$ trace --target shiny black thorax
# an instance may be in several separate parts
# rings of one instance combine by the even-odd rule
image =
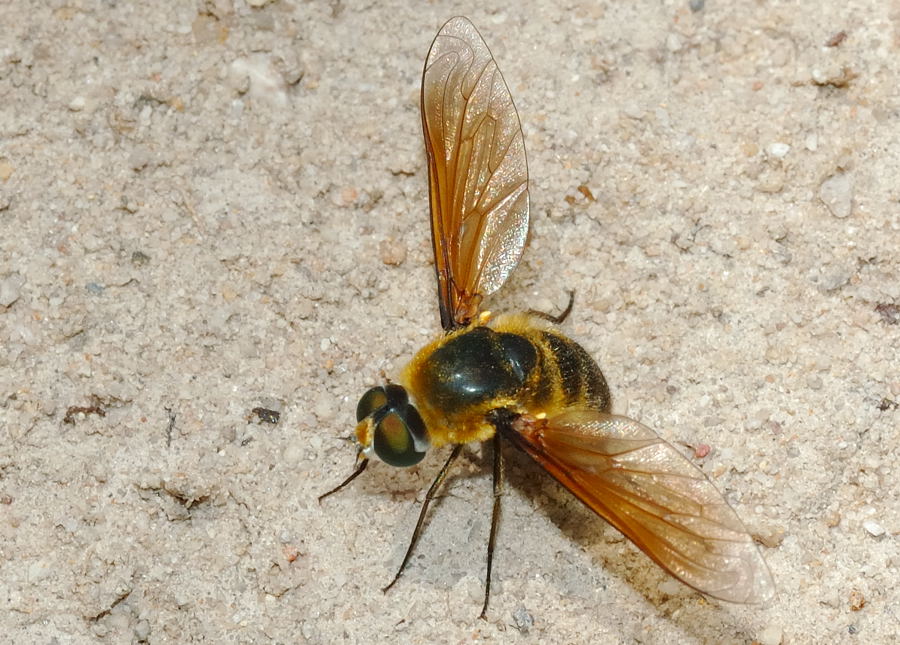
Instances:
[[[515,398],[520,405],[530,409],[552,405],[556,407],[578,404],[605,411],[609,409],[610,400],[608,386],[597,364],[582,347],[570,339],[553,331],[536,328],[521,332],[496,331],[486,326],[478,326],[449,340],[437,348],[422,364],[420,375],[422,384],[432,406],[445,410],[466,410],[494,400]]]

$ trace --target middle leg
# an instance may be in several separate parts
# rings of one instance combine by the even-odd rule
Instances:
[[[500,433],[498,431],[494,436],[492,441],[493,457],[493,507],[488,546],[484,602],[479,618],[485,621],[489,601],[493,558],[500,515],[501,505],[501,499],[503,492],[503,462]]]

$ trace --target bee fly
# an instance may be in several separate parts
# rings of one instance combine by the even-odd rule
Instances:
[[[743,603],[765,602],[775,593],[770,572],[740,519],[700,469],[649,428],[632,419],[612,414],[609,389],[600,368],[585,350],[555,328],[572,307],[555,319],[545,314],[510,314],[493,317],[479,309],[483,298],[501,287],[518,263],[525,247],[529,225],[528,175],[522,130],[510,93],[486,44],[468,18],[453,17],[439,30],[426,59],[421,88],[421,111],[428,165],[432,236],[443,334],[418,352],[395,382],[367,390],[357,406],[358,467],[351,476],[321,499],[342,488],[362,472],[373,457],[398,468],[418,464],[430,447],[454,446],[426,495],[408,549],[390,588],[403,573],[421,532],[428,508],[465,443],[492,440],[494,497],[482,618],[486,617],[502,484],[501,438],[524,451],[588,507],[619,530],[665,570],[692,588],[718,599]]]

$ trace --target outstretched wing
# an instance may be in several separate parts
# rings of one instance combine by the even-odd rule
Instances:
[[[700,469],[649,428],[631,419],[591,410],[570,410],[547,420],[517,420],[504,433],[582,501],[631,540],[661,567],[686,584],[715,598],[738,603],[758,603],[768,601],[774,594],[774,585],[769,569],[740,519]]]
[[[517,113],[508,89],[488,48],[472,23],[464,17],[456,17],[449,20],[438,33],[427,56],[422,80],[421,109],[428,163],[432,232],[442,323],[445,331],[466,325],[477,313],[481,299],[501,286],[518,263],[525,245],[529,223],[528,178],[523,136]]]

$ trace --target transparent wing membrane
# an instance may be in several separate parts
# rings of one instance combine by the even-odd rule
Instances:
[[[766,564],[749,534],[734,511],[701,470],[649,428],[631,419],[591,410],[566,411],[548,420],[519,425],[509,436],[577,497],[631,540],[659,565],[686,584],[710,596],[731,602],[748,603],[767,602],[774,594],[774,584]]]
[[[426,60],[422,83],[421,108],[428,163],[432,230],[442,321],[445,330],[463,326],[476,315],[482,297],[496,291],[506,280],[518,263],[525,246],[529,223],[528,178],[524,142],[518,116],[507,86],[487,46],[474,26],[465,17],[455,17],[446,23],[435,38]]]

